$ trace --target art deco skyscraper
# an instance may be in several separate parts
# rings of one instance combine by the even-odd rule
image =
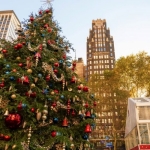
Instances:
[[[5,39],[11,41],[12,39],[16,39],[17,38],[17,34],[15,33],[15,29],[16,29],[20,26],[20,22],[18,18],[13,10],[7,10],[5,11],[0,11],[0,37],[1,39]]]
[[[115,56],[114,47],[114,43],[113,38],[110,34],[110,31],[106,24],[106,20],[97,19],[92,21],[92,28],[90,31],[89,36],[87,39],[87,77],[88,79],[90,75],[95,74],[103,74],[104,70],[110,70],[114,68]]]

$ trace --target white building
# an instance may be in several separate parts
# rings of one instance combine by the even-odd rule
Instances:
[[[17,38],[17,34],[15,33],[15,29],[16,29],[21,25],[19,20],[14,11],[12,10],[8,10],[4,11],[0,11],[0,39],[5,39],[11,41],[11,39],[15,39]]]
[[[127,114],[126,125],[125,134],[125,138],[126,150],[150,150],[150,97],[147,97],[143,98],[130,98],[128,99]]]

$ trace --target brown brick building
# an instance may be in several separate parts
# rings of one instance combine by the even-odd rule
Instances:
[[[111,70],[114,68],[115,62],[115,53],[113,37],[110,35],[110,31],[107,27],[106,20],[97,19],[92,21],[92,30],[91,28],[89,32],[89,36],[87,39],[87,60],[86,75],[87,81],[90,80],[90,76],[94,75],[92,74],[97,74],[103,77],[103,74],[105,70]],[[109,111],[106,111],[105,108],[107,107],[106,104],[102,104],[98,102],[97,107],[96,127],[90,137],[90,140],[94,142],[95,146],[100,150],[107,150],[107,143],[111,148],[111,142],[113,142],[113,139],[111,135],[113,131],[112,130],[114,129],[113,124],[114,124],[112,120],[113,116],[113,112]],[[107,97],[106,95],[110,95],[110,93],[102,93],[104,92],[98,90],[97,86],[92,86],[92,91],[98,91],[94,94],[98,96],[102,94],[101,98],[106,99],[106,101],[110,100],[111,99],[114,101],[116,98],[113,92],[112,95]],[[120,140],[123,140],[121,136],[123,135],[122,133],[122,129],[118,132],[118,137],[120,137]],[[121,146],[122,143],[121,144],[117,143],[118,147]],[[123,149],[120,147],[120,149],[119,150]],[[94,83],[92,82],[92,84],[96,84]]]
[[[110,70],[114,68],[115,56],[114,47],[114,43],[113,38],[110,34],[110,31],[108,27],[107,29],[106,21],[104,20],[98,19],[92,21],[92,28],[90,31],[89,36],[87,39],[87,79],[93,74],[103,74],[104,70]]]
[[[85,68],[84,63],[82,58],[78,58],[78,60],[76,60],[76,69],[75,71],[81,80],[82,79],[84,78],[84,66]]]

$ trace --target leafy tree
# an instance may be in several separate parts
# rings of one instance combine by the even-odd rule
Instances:
[[[129,90],[130,92],[131,97],[139,97],[148,95],[149,97],[150,91],[150,83],[149,85],[150,75],[149,71],[150,69],[150,57],[147,53],[143,51],[144,52],[139,52],[138,54],[134,55],[133,54],[126,57],[122,57],[116,61],[116,65],[115,69],[119,76],[120,82],[120,87],[123,89]]]
[[[44,10],[40,10],[38,14],[35,15],[31,14],[29,19],[23,22],[24,28],[18,28],[18,39],[10,42],[1,39],[0,50],[1,48],[0,67],[0,75],[1,73],[0,82],[0,149],[34,150],[71,149],[83,149],[82,145],[88,142],[88,137],[94,123],[94,118],[90,117],[94,114],[94,106],[95,100],[94,96],[90,94],[88,87],[80,81],[74,71],[76,66],[76,62],[71,60],[68,56],[69,50],[73,49],[70,43],[64,37],[60,36],[61,29],[53,18],[52,14],[53,12],[52,8]]]

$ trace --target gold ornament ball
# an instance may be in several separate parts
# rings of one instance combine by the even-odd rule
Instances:
[[[4,81],[6,79],[3,78],[0,80]]]
[[[52,90],[51,95],[54,95],[56,93],[53,91]]]
[[[31,88],[34,88],[35,86],[35,84],[31,84]]]
[[[32,69],[28,69],[27,72],[28,73],[32,74],[30,73],[32,73]]]
[[[13,144],[12,149],[14,149],[18,146],[14,145]]]
[[[16,97],[15,93],[14,95],[13,93],[11,96],[12,99],[15,99]]]
[[[22,58],[20,57],[15,58],[18,60],[19,60]]]

